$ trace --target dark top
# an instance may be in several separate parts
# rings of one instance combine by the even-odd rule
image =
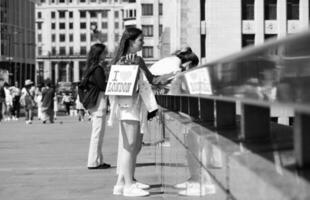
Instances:
[[[3,87],[0,87],[0,102],[5,102],[5,92]],[[0,106],[1,106],[1,105],[0,104]]]
[[[54,93],[55,93],[53,88],[46,88],[48,89],[44,89],[42,92],[42,107],[47,107],[49,109],[53,109],[54,107]]]
[[[89,82],[97,86],[100,90],[101,91],[105,91],[106,87],[106,81],[105,72],[103,68],[103,67],[100,66],[96,68],[94,72],[93,71],[89,78]]]

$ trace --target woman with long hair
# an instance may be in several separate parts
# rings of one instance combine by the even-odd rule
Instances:
[[[91,114],[92,122],[92,127],[90,143],[88,157],[88,164],[87,162],[88,169],[105,169],[111,167],[110,164],[104,163],[103,160],[102,146],[105,128],[106,116],[107,103],[107,99],[104,93],[106,86],[106,81],[104,65],[107,52],[105,45],[100,43],[95,43],[97,44],[92,45],[88,54],[87,63],[87,68],[84,75],[90,73],[88,83],[94,87],[98,88],[100,92],[96,101],[96,105],[88,109]]]
[[[119,148],[119,169],[117,182],[113,189],[113,194],[117,195],[132,196],[145,196],[149,195],[149,192],[144,190],[149,188],[149,186],[138,182],[134,179],[134,175],[137,155],[141,148],[141,123],[143,120],[141,106],[148,103],[141,95],[142,87],[147,82],[151,84],[160,84],[165,81],[158,77],[153,76],[145,65],[143,58],[135,54],[141,50],[144,43],[142,31],[136,28],[127,28],[123,34],[116,54],[111,63],[112,64],[134,64],[139,66],[137,86],[134,90],[133,95],[129,97],[119,96],[111,96],[111,107],[110,122],[113,122],[113,115],[117,114],[119,119],[120,131],[120,141],[121,148]]]

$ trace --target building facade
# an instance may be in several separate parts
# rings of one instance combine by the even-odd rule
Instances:
[[[92,44],[98,42],[102,42],[107,46],[110,58],[118,44],[121,35],[123,31],[123,6],[126,2],[119,0],[40,0],[36,6],[36,40],[37,44],[36,55],[36,63],[38,74],[38,80],[51,79],[54,84],[61,82],[78,82],[85,70],[86,64],[86,56]]]
[[[161,58],[160,49],[160,43],[163,30],[163,5],[167,1],[159,0],[127,0],[128,4],[124,5],[124,9],[123,13],[124,19],[124,27],[136,27],[142,29],[144,37],[144,46],[141,53],[145,60],[147,65],[149,65]]]
[[[171,0],[164,4],[164,15],[163,24],[164,30],[162,40],[162,47],[161,51],[164,56],[169,52],[184,46],[191,46],[194,51],[200,58],[202,64],[239,51],[244,47],[251,45],[258,45],[264,43],[266,39],[275,38],[279,38],[305,30],[309,28],[309,0],[236,0],[232,1],[226,0],[193,0],[189,1],[183,0]],[[175,12],[168,12],[173,9]]]
[[[35,2],[30,0],[0,0],[0,14],[1,12],[0,21],[0,75],[7,82],[11,85],[18,81],[19,86],[23,86],[25,80],[28,79],[35,81]]]

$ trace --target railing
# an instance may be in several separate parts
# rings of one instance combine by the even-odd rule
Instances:
[[[159,118],[153,121],[151,126],[156,126],[153,141],[166,141],[156,149],[157,163],[160,168],[162,184],[165,191],[176,192],[174,185],[189,178],[191,184],[185,184],[185,190],[177,190],[179,194],[192,195],[213,195],[215,199],[310,199],[309,167],[310,163],[310,49],[310,33],[307,32],[276,41],[268,42],[262,46],[246,49],[237,54],[220,59],[181,74],[173,81],[169,95],[157,95],[157,100],[163,109]]]

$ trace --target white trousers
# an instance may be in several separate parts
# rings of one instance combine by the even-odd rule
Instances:
[[[87,166],[90,167],[96,167],[103,163],[103,158],[102,147],[105,130],[106,116],[106,97],[105,97],[103,92],[100,92],[96,106],[93,108],[89,109],[92,119],[92,128],[90,142],[88,157],[88,162]]]

